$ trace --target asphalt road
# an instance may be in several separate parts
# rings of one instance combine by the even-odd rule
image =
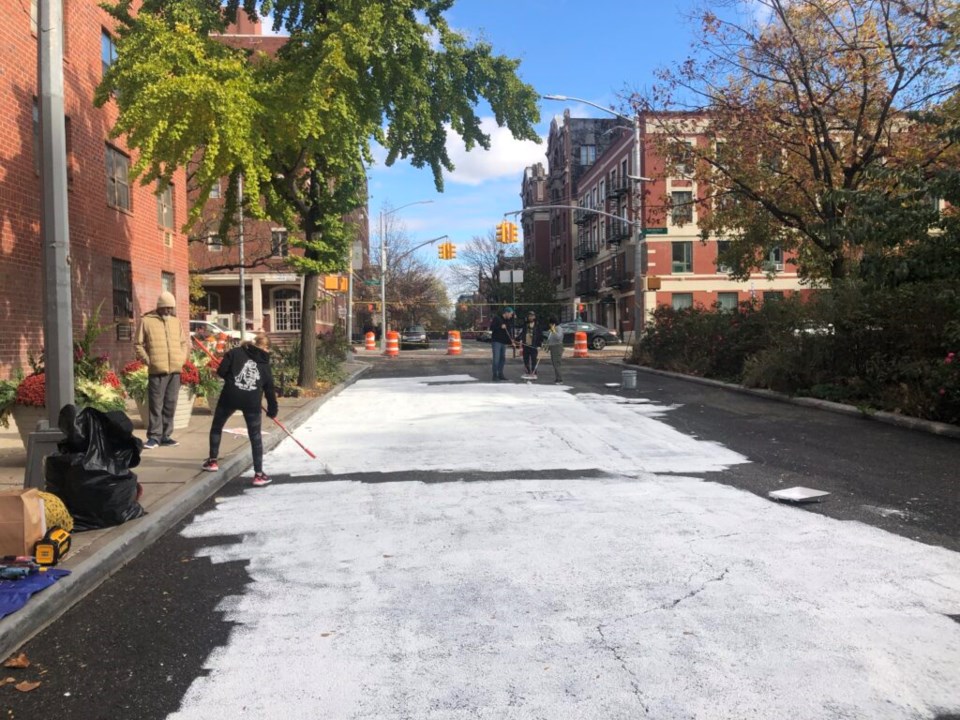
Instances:
[[[0,688],[4,718],[76,720],[147,720],[163,718],[177,710],[188,687],[201,674],[208,655],[223,644],[232,629],[220,601],[240,592],[249,579],[244,562],[212,562],[194,551],[211,545],[210,538],[195,540],[182,537],[177,528],[100,587],[23,648],[33,664],[28,670],[7,671],[3,674],[42,682],[32,693],[17,693],[9,684]],[[749,396],[640,372],[638,389],[621,394],[675,406],[662,420],[685,433],[724,444],[752,461],[705,477],[764,496],[771,489],[801,485],[831,492],[826,501],[802,509],[839,519],[864,523],[925,543],[960,551],[960,495],[957,466],[960,442],[873,422]],[[370,378],[468,373],[485,381],[490,372],[488,358],[480,355],[452,358],[427,352],[403,354],[399,360],[374,359]],[[606,384],[619,382],[622,368],[613,362],[565,360],[564,379],[578,393],[621,393]],[[383,482],[413,479],[412,473],[372,474],[350,479]],[[264,669],[262,684],[282,695],[286,681]],[[220,499],[246,490],[246,481],[234,480],[220,494]],[[519,360],[508,362],[507,376],[520,383]],[[445,477],[418,472],[415,479],[442,482]],[[552,370],[541,367],[540,383],[552,379]],[[198,509],[199,514],[214,507],[216,498]],[[236,536],[223,536],[224,545],[238,541]]]

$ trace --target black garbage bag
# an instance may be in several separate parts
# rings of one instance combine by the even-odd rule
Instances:
[[[113,526],[144,515],[144,510],[137,501],[137,476],[129,469],[139,465],[142,441],[133,436],[133,427],[129,418],[122,412],[104,412],[91,408],[77,409],[72,405],[67,405],[60,412],[58,426],[67,437],[58,444],[58,452],[46,458],[44,468],[46,490],[61,498],[75,520],[75,531]]]

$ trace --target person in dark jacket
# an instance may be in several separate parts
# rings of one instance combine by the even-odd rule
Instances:
[[[252,485],[259,487],[269,484],[272,480],[264,473],[262,464],[263,450],[261,427],[262,397],[267,396],[267,417],[272,419],[278,415],[278,404],[269,361],[269,340],[265,334],[258,334],[255,339],[229,351],[222,359],[217,369],[218,375],[224,379],[224,385],[215,412],[209,436],[209,457],[203,464],[203,469],[212,472],[219,470],[217,460],[223,427],[231,415],[238,410],[243,414],[250,440],[255,474]]]
[[[520,332],[520,340],[522,344],[522,354],[526,375],[536,380],[539,349],[544,344],[544,332],[537,320],[534,311],[528,311],[526,321]]]
[[[494,316],[490,325],[492,357],[492,376],[493,382],[507,380],[503,374],[506,356],[506,345],[516,346],[513,334],[513,307],[505,307],[499,316]]]

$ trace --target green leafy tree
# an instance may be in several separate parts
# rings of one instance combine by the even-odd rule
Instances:
[[[761,267],[773,247],[796,252],[799,274],[818,281],[844,278],[862,254],[887,241],[870,225],[869,205],[883,202],[888,220],[901,205],[915,218],[896,220],[917,235],[917,199],[892,170],[898,167],[930,171],[943,161],[953,142],[917,111],[936,109],[955,92],[956,78],[943,57],[950,37],[943,10],[954,2],[883,0],[757,0],[748,6],[741,0],[718,0],[699,15],[702,31],[693,57],[676,70],[663,71],[661,85],[639,104],[651,109],[686,109],[694,112],[653,115],[660,137],[665,138],[673,168],[684,165],[708,192],[699,199],[698,220],[703,237],[730,240],[723,262],[741,279]],[[747,21],[758,4],[767,10],[763,21]],[[704,134],[706,141],[688,145],[691,135]]]
[[[454,169],[446,148],[450,131],[462,137],[467,149],[490,146],[475,109],[485,99],[499,124],[507,126],[516,138],[539,140],[532,124],[539,120],[535,90],[518,78],[518,61],[494,53],[489,43],[471,42],[450,27],[444,16],[454,0],[143,0],[134,14],[132,0],[121,0],[107,7],[119,23],[118,58],[106,73],[96,96],[99,105],[115,100],[119,113],[114,135],[123,135],[138,155],[134,168],[144,182],[168,181],[177,167],[190,167],[190,185],[197,188],[190,220],[196,220],[213,184],[226,175],[231,180],[225,203],[225,224],[231,221],[240,202],[251,215],[265,214],[287,226],[301,228],[303,255],[289,259],[304,277],[300,384],[312,385],[316,378],[316,299],[320,274],[345,269],[348,244],[356,234],[343,217],[366,202],[364,163],[372,164],[371,140],[387,149],[387,165],[405,157],[416,167],[430,167],[438,190],[443,190],[442,172]],[[251,16],[272,14],[275,30],[289,33],[289,40],[273,55],[238,49],[217,37],[241,11]],[[244,177],[244,198],[237,197],[235,178]]]

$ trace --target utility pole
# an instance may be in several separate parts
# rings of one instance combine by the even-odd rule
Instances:
[[[24,487],[43,487],[42,459],[55,450],[55,444],[63,437],[57,428],[60,409],[74,402],[73,340],[66,155],[63,68],[63,13],[62,0],[38,0],[38,71],[41,148],[41,225],[44,297],[43,312],[47,423],[42,422],[29,439],[24,482]]]
[[[240,307],[239,311],[240,333],[241,342],[246,340],[245,302],[246,296],[245,290],[244,249],[244,224],[243,201],[243,175],[239,174],[237,179],[238,189],[238,227],[239,235],[238,239],[239,259],[239,301]]]

